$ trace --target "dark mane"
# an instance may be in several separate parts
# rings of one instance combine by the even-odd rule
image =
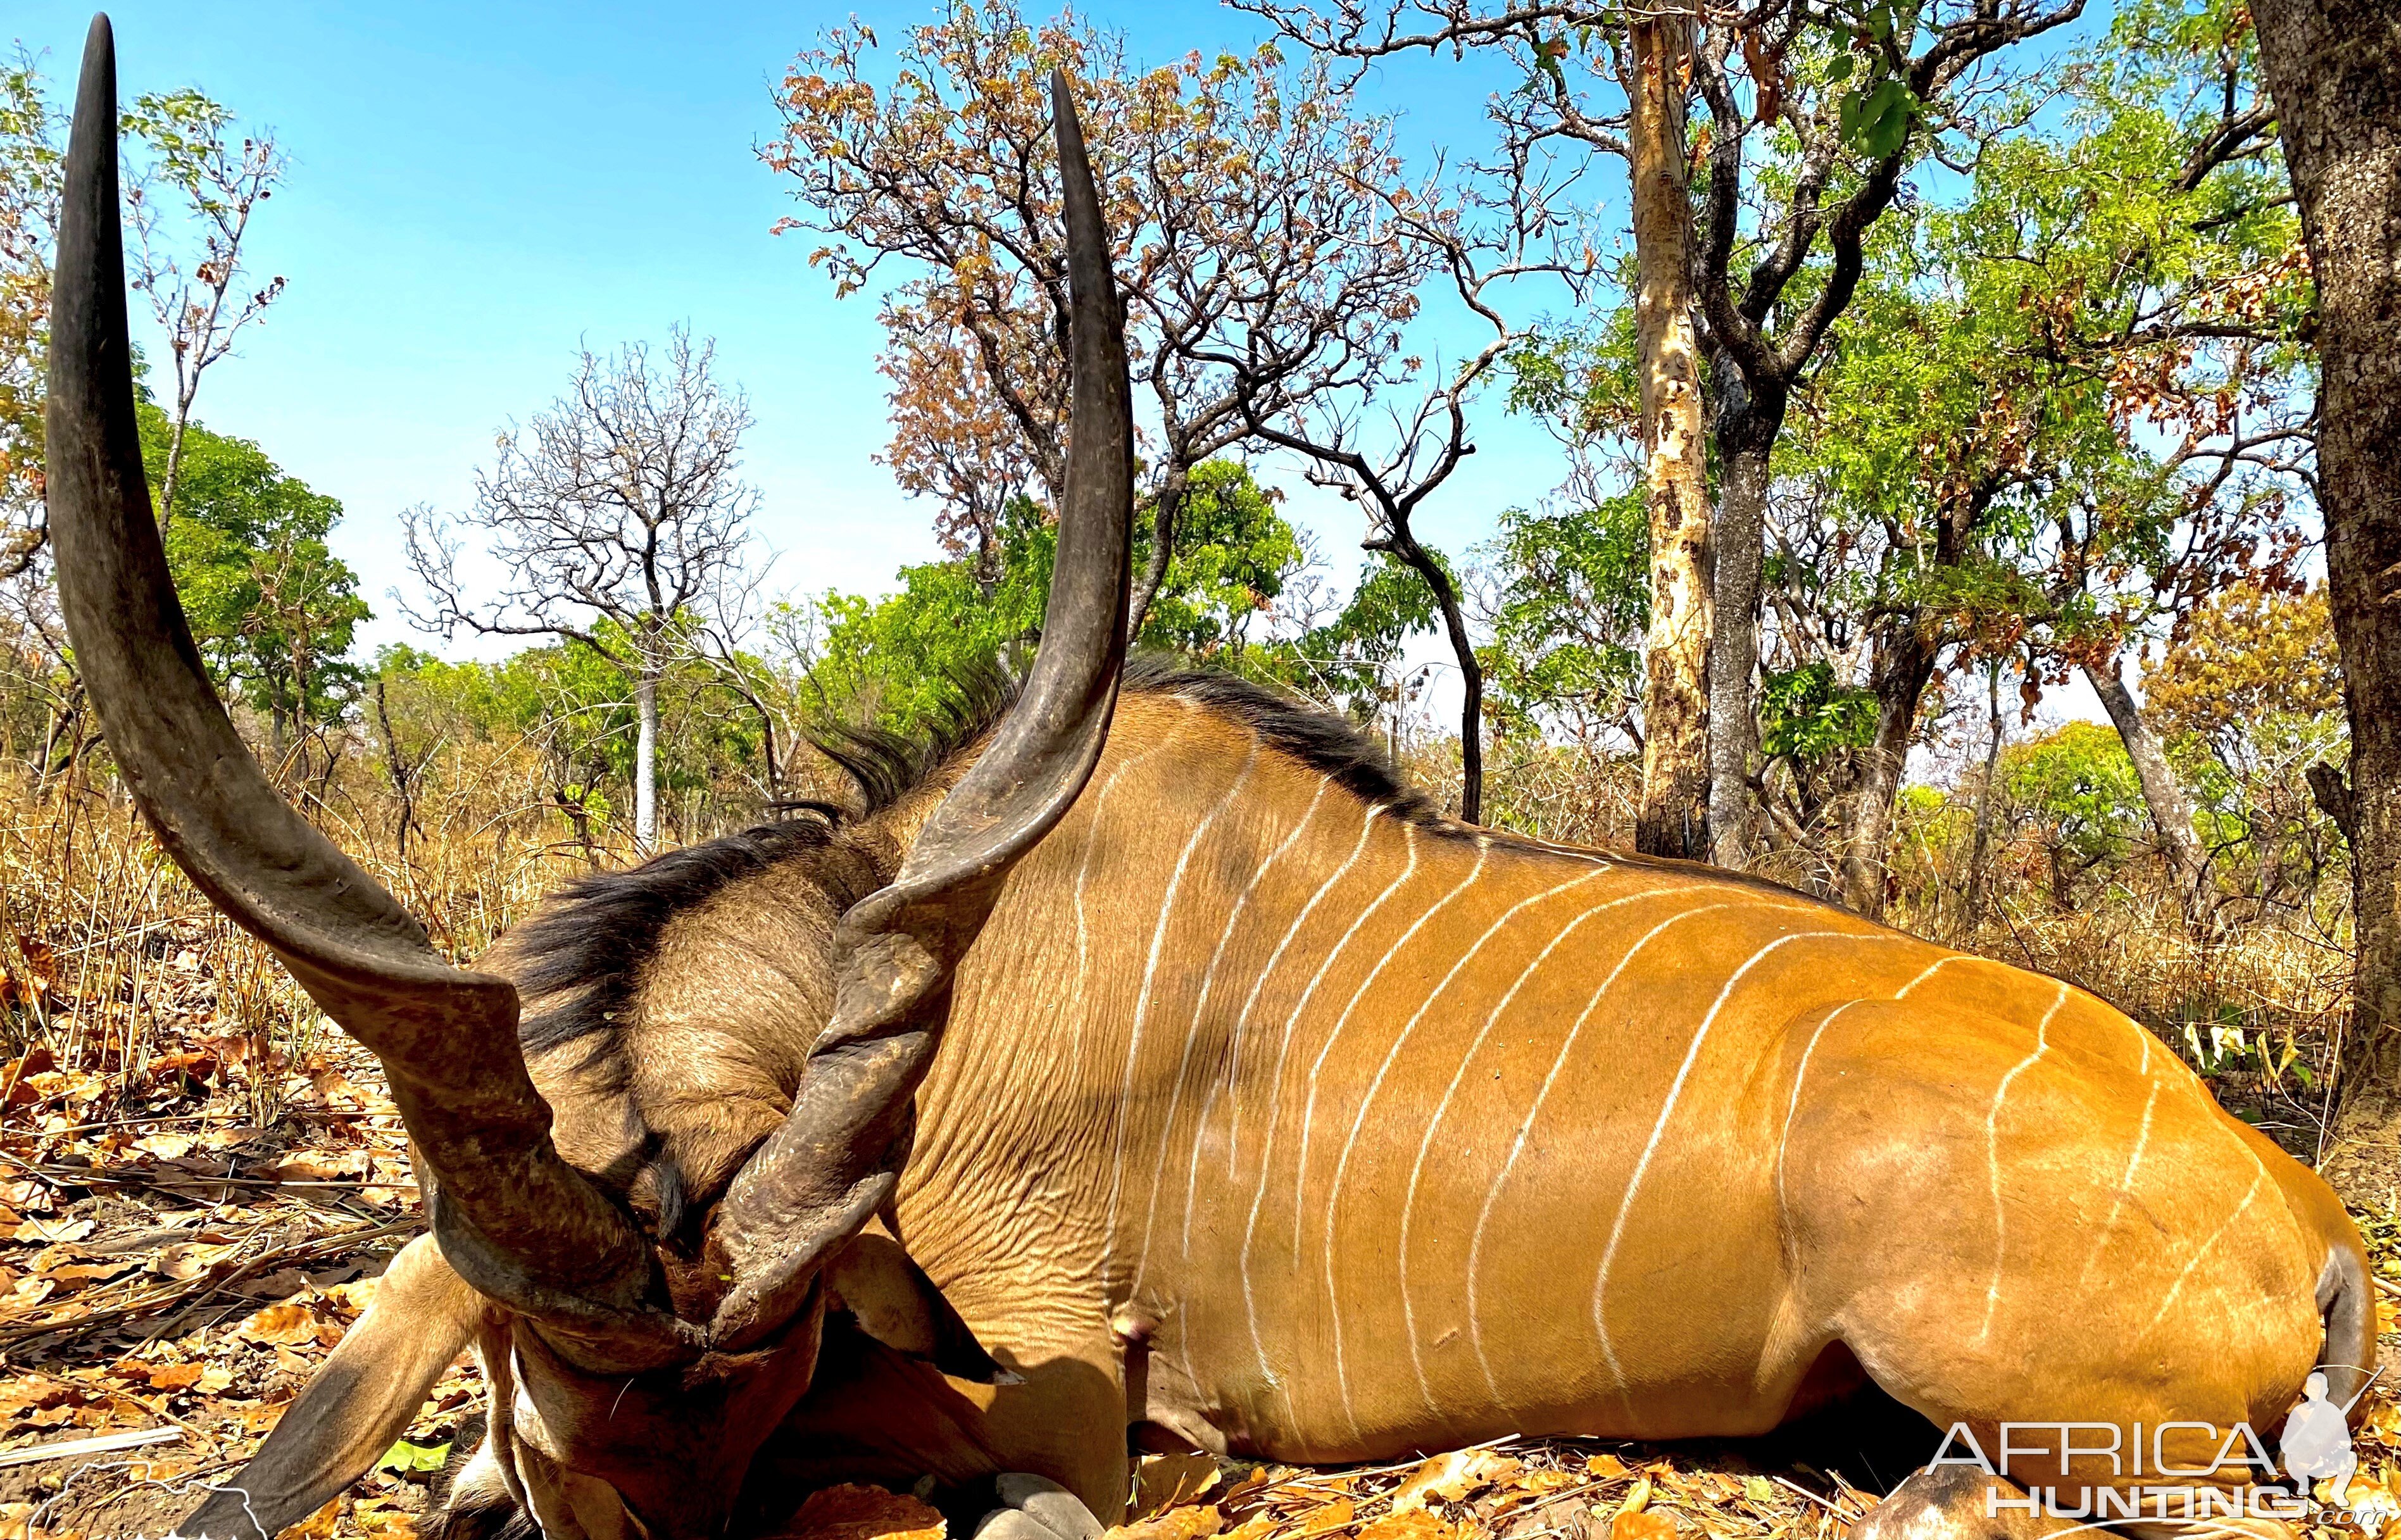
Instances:
[[[862,809],[856,816],[817,802],[783,804],[778,811],[806,813],[665,853],[628,870],[597,873],[577,879],[513,933],[521,989],[528,998],[555,997],[519,1024],[520,1040],[529,1053],[589,1039],[591,1065],[619,1058],[622,1034],[630,1025],[640,976],[668,923],[679,914],[796,854],[826,848],[844,824],[873,817],[928,782],[948,762],[990,732],[1016,699],[1018,680],[992,664],[955,678],[932,724],[913,736],[872,728],[830,727],[810,740],[854,782]],[[1429,827],[1449,828],[1430,797],[1402,781],[1379,746],[1351,723],[1301,699],[1228,674],[1182,667],[1170,658],[1145,655],[1129,663],[1122,687],[1127,694],[1177,697],[1214,708],[1258,733],[1268,746],[1319,772],[1363,801],[1382,804],[1400,818]]]
[[[1125,689],[1133,694],[1173,696],[1214,708],[1255,731],[1266,745],[1324,775],[1362,801],[1386,804],[1395,818],[1427,826],[1448,827],[1433,799],[1403,779],[1380,745],[1348,720],[1299,696],[1224,672],[1181,667],[1171,657],[1148,655],[1134,660],[1126,669]]]
[[[1323,774],[1363,801],[1386,804],[1399,818],[1429,824],[1440,821],[1439,810],[1429,797],[1402,779],[1380,747],[1349,721],[1298,696],[1221,671],[1189,667],[1168,654],[1148,653],[1129,660],[1121,686],[1126,694],[1178,697],[1214,708],[1258,733],[1268,746]],[[853,779],[870,818],[928,781],[948,761],[992,730],[1016,699],[1020,681],[992,664],[954,679],[934,722],[913,736],[883,730],[837,727],[813,734],[809,741]]]
[[[528,1052],[541,1052],[599,1033],[593,1057],[607,1056],[627,1022],[639,974],[672,917],[800,851],[823,848],[833,836],[829,823],[819,817],[762,824],[702,844],[667,851],[636,867],[579,877],[511,935],[522,961],[517,973],[521,993],[530,999],[552,995],[556,1001],[520,1022],[519,1039]]]

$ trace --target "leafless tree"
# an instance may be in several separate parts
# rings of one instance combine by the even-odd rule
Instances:
[[[1347,370],[1322,383],[1303,372],[1309,389],[1237,393],[1248,436],[1305,457],[1310,478],[1362,506],[1370,529],[1363,548],[1400,562],[1420,577],[1432,595],[1461,677],[1462,818],[1476,822],[1481,815],[1483,680],[1456,579],[1439,556],[1420,542],[1411,520],[1475,447],[1466,406],[1473,394],[1528,333],[1524,284],[1557,284],[1550,292],[1579,302],[1594,264],[1581,224],[1561,212],[1574,173],[1554,180],[1551,166],[1536,158],[1516,158],[1502,167],[1475,169],[1445,195],[1439,168],[1421,190],[1382,197],[1372,227],[1377,240],[1425,252],[1451,296],[1484,333],[1481,346],[1447,365],[1387,354],[1367,370]],[[1200,351],[1197,358],[1228,367],[1238,387],[1251,378],[1242,357]],[[1390,406],[1393,396],[1422,373],[1432,377],[1412,406]],[[1264,313],[1243,335],[1271,334],[1272,315]]]
[[[419,508],[405,516],[408,557],[429,602],[403,608],[417,625],[447,638],[461,626],[484,635],[553,635],[589,649],[626,677],[638,713],[635,837],[646,851],[657,841],[658,683],[672,665],[691,653],[694,618],[708,615],[740,582],[757,491],[736,476],[740,436],[752,421],[746,397],[714,378],[714,342],[676,328],[663,351],[637,342],[607,359],[583,351],[572,386],[547,410],[501,434],[496,462],[477,474],[475,504],[461,522],[483,531],[505,575],[500,597],[481,606],[468,601],[456,567],[460,543],[446,521]]]
[[[144,94],[126,116],[126,129],[146,142],[152,158],[127,187],[126,201],[136,247],[130,286],[147,296],[159,326],[166,332],[174,376],[167,464],[158,495],[162,528],[172,519],[191,410],[205,371],[230,353],[239,332],[261,316],[285,287],[280,274],[253,289],[246,281],[243,247],[253,214],[281,182],[289,162],[269,130],[231,142],[235,119],[229,112],[197,90]],[[171,227],[196,241],[196,249],[180,253],[162,236],[161,202],[169,199],[183,205]]]

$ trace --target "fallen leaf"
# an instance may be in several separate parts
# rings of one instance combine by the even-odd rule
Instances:
[[[198,1136],[192,1134],[173,1133],[160,1133],[134,1140],[132,1148],[166,1159],[178,1159],[188,1155],[198,1142]]]
[[[190,1242],[177,1242],[163,1247],[153,1257],[150,1265],[153,1272],[171,1281],[184,1282],[199,1277],[207,1272],[233,1248],[226,1245],[214,1245]]]
[[[234,1291],[252,1298],[281,1299],[301,1292],[309,1286],[308,1275],[296,1269],[288,1267],[233,1285]]]
[[[449,1442],[428,1446],[414,1444],[405,1438],[396,1442],[376,1464],[375,1469],[398,1473],[437,1473],[444,1468],[451,1450]]]
[[[1215,1506],[1201,1505],[1171,1509],[1149,1521],[1113,1528],[1107,1531],[1104,1540],[1204,1540],[1218,1533],[1223,1526],[1223,1516]]]
[[[782,1529],[766,1540],[944,1540],[947,1525],[940,1513],[915,1498],[868,1486],[848,1484],[822,1490],[809,1496]]]
[[[295,1526],[282,1531],[279,1540],[329,1540],[336,1534],[343,1502],[343,1496],[338,1493],[322,1507]]]
[[[1629,1468],[1614,1454],[1600,1453],[1587,1456],[1584,1463],[1586,1475],[1593,1479],[1605,1480],[1626,1476]]]
[[[1663,1514],[1652,1511],[1630,1511],[1621,1510],[1611,1522],[1611,1540],[1675,1540],[1676,1531],[1673,1521]]]
[[[91,1219],[62,1219],[54,1220],[28,1219],[16,1228],[13,1238],[20,1242],[50,1244],[70,1243],[81,1240],[92,1233],[96,1225]]]
[[[287,1303],[269,1306],[254,1313],[237,1327],[237,1334],[248,1341],[277,1345],[287,1345],[315,1341],[318,1331],[318,1322],[307,1305]]]
[[[1144,1456],[1137,1470],[1132,1519],[1136,1524],[1173,1507],[1199,1499],[1216,1485],[1221,1473],[1214,1457],[1202,1451]]]
[[[1517,1469],[1520,1462],[1488,1450],[1463,1450],[1437,1455],[1423,1462],[1393,1494],[1393,1513],[1399,1514],[1424,1507],[1431,1498],[1458,1503],[1475,1490],[1496,1483]]]
[[[1351,1522],[1355,1513],[1355,1504],[1351,1498],[1346,1496],[1337,1498],[1305,1513],[1297,1521],[1297,1533],[1301,1534],[1316,1533],[1346,1526]]]
[[[188,1388],[198,1383],[206,1372],[208,1366],[199,1362],[148,1366],[147,1380],[153,1387],[169,1390]]]
[[[1456,1540],[1461,1533],[1458,1527],[1429,1510],[1420,1507],[1406,1511],[1392,1513],[1366,1525],[1358,1532],[1358,1540]]]

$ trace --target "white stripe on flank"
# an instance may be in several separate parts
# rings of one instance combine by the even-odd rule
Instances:
[[[1649,1137],[1623,1192],[1594,1286],[1591,1311],[1596,1330],[1622,1399],[1627,1400],[1625,1376],[1605,1325],[1605,1298],[1607,1286],[1630,1212],[1681,1092],[1715,1020],[1740,981],[1765,957],[1785,945],[1801,941],[1839,938],[1860,941],[1916,942],[1914,938],[1898,935],[1883,936],[1848,931],[1826,930],[1796,933],[1781,937],[1763,947],[1731,974],[1694,1032]]]
[[[2161,1092],[2160,1082],[2152,1080],[2143,1112],[2138,1135],[2123,1172],[2107,1217],[2097,1231],[2079,1280],[2079,1288],[2086,1282],[2120,1214],[2151,1134],[2155,1107]]]
[[[2010,966],[1987,957],[1955,953],[1941,958],[1892,997],[1895,1000],[1906,997],[1914,988],[1943,968],[1959,963],[1980,963],[2011,969]]]
[[[1274,1067],[1265,1092],[1269,1120],[1260,1159],[1258,1180],[1247,1218],[1239,1264],[1248,1326],[1262,1379],[1273,1382],[1274,1377],[1267,1361],[1256,1312],[1250,1265],[1259,1213],[1269,1180],[1276,1132],[1274,1112],[1299,1010],[1297,1006],[1286,1021]],[[1242,1017],[1245,1022],[1266,979],[1309,914],[1338,880],[1349,872],[1365,847],[1375,817],[1389,810],[1384,804],[1370,808],[1362,826],[1359,844],[1338,870],[1318,889],[1254,985]],[[1312,993],[1324,971],[1366,917],[1390,896],[1395,882],[1347,930],[1308,987]],[[1414,827],[1404,824],[1405,837],[1408,843],[1410,871],[1415,867]],[[1239,1086],[1235,1087],[1236,1137],[1242,1103]],[[1228,1176],[1233,1170],[1237,1153],[1229,1137]]]
[[[1704,914],[1735,906],[1729,902],[1718,902],[1682,911],[1659,923],[1637,941],[1604,979],[1567,1033],[1553,1064],[1518,1128],[1500,1171],[1487,1193],[1471,1237],[1468,1269],[1468,1299],[1471,1339],[1496,1403],[1505,1410],[1512,1409],[1490,1366],[1482,1337],[1475,1283],[1483,1238],[1498,1197],[1528,1141],[1530,1134],[1584,1027],[1622,972],[1651,942],[1675,923]],[[1642,896],[1667,896],[1692,888],[1657,890]]]
[[[1797,1066],[1778,1144],[1776,1163],[1779,1226],[1790,1256],[1790,1228],[1785,1181],[1785,1152],[1804,1083],[1818,1043],[1832,1022],[1854,1006],[1869,1003],[1873,997],[1846,1002],[1821,1018],[1813,1033]],[[1903,999],[1918,985],[1948,964],[1963,959],[1957,954],[1939,959],[1889,997],[1894,1003]]]
[[[1193,1014],[1196,1031],[1203,1018],[1218,968],[1242,916],[1263,880],[1307,831],[1333,781],[1324,777],[1301,819],[1258,867],[1232,907],[1225,928],[1204,973]],[[1197,1187],[1197,1169],[1205,1129],[1223,1086],[1238,1077],[1240,1038],[1231,1038],[1226,1075],[1212,1083],[1198,1118],[1187,1176],[1179,1255],[1188,1258],[1190,1225]],[[1176,1093],[1180,1097],[1183,1080],[1180,1068]],[[1161,1157],[1163,1161],[1165,1134],[1162,1131]]]
[[[1243,790],[1256,764],[1262,745],[1255,730],[1241,771],[1193,830],[1175,864],[1156,921],[1132,1024],[1115,1133],[1109,1199],[1100,1272],[1104,1288],[1115,1252],[1124,1168],[1126,1130],[1131,1115],[1139,1052],[1152,998],[1156,971],[1184,880],[1192,857],[1220,816]],[[1193,1032],[1187,1031],[1184,1062],[1188,1065]],[[1152,1187],[1152,1210],[1155,1214],[1157,1174],[1155,1167]],[[1146,1258],[1147,1227],[1144,1258],[1137,1262],[1137,1274]]]
[[[1375,819],[1389,809],[1384,804],[1368,806],[1353,848],[1347,859],[1318,887],[1292,922],[1253,983],[1236,1020],[1228,1063],[1228,1087],[1232,1087],[1231,1072],[1239,1060],[1251,1017],[1267,980],[1271,977],[1285,952],[1320,903],[1350,871],[1365,850]],[[1228,1130],[1228,1177],[1232,1178],[1238,1158],[1243,1099],[1237,1094]],[[1279,1057],[1275,1081],[1269,1092],[1280,1086],[1282,1061]],[[1291,1023],[1287,1020],[1283,1041],[1288,1048]]]
[[[1479,838],[1477,855],[1466,877],[1419,915],[1367,972],[1325,1038],[1309,1074],[1300,1143],[1296,1160],[1292,1251],[1297,1264],[1301,1254],[1301,1231],[1306,1174],[1320,1071],[1361,999],[1388,963],[1417,932],[1475,882],[1481,872],[1490,846]],[[1330,1249],[1326,1255],[1328,1312],[1335,1341],[1338,1388],[1346,1416],[1351,1423],[1354,1438],[1360,1431],[1351,1410],[1351,1403],[1343,1352],[1340,1305],[1334,1293]],[[1347,1165],[1350,1146],[1346,1143],[1326,1207],[1329,1241],[1333,1205],[1338,1198],[1343,1165]],[[1446,985],[1457,972],[1460,965],[1456,964],[1443,981]],[[1355,1139],[1357,1124],[1354,1121],[1351,1136]],[[1418,1014],[1422,1016],[1425,1007],[1421,1006]]]
[[[2265,1169],[2262,1165],[2254,1177],[2243,1200],[2214,1232],[2195,1251],[2166,1293],[2153,1317],[2145,1328],[2144,1334],[2157,1327],[2171,1308],[2192,1273],[2219,1240],[2247,1210],[2266,1178]]]
[[[2017,1077],[2037,1063],[2047,1050],[2047,1027],[2068,998],[2068,986],[2062,982],[2057,997],[2038,1023],[2036,1050],[2006,1073],[1998,1084],[1988,1112],[1986,1134],[1989,1186],[1994,1214],[1995,1255],[1992,1277],[1989,1283],[1982,1327],[1975,1341],[1979,1345],[1988,1340],[1996,1316],[2005,1255],[2005,1217],[1997,1155],[1997,1118],[2009,1091]]]
[[[1593,915],[1654,895],[1647,891],[1596,904],[1571,917],[1525,966],[1490,1011],[1468,1047],[1426,1126],[1405,1192],[1398,1241],[1397,1264],[1406,1329],[1420,1390],[1430,1410],[1439,1413],[1424,1367],[1408,1280],[1413,1209],[1426,1159],[1438,1127],[1475,1056],[1502,1014],[1530,978],[1565,940]],[[1470,949],[1471,956],[1499,928],[1527,906],[1576,887],[1604,873],[1598,871],[1549,888],[1511,907]],[[1350,1151],[1347,1142],[1325,1218],[1329,1238],[1332,1231],[1334,1197],[1338,1199]],[[1367,1105],[1384,1076],[1380,1068],[1352,1124],[1351,1136],[1354,1141]],[[1332,1269],[1333,1254],[1330,1242],[1326,1252],[1329,1297],[1333,1290]],[[1338,1326],[1337,1351],[1338,1365],[1343,1345]],[[1388,1069],[1398,1051],[1397,1042],[1384,1067]],[[1414,1017],[1402,1035],[1404,1039],[1416,1024]]]
[[[1299,1148],[1296,1162],[1292,1246],[1297,1257],[1299,1251],[1304,1187],[1313,1133],[1313,1115],[1322,1071],[1336,1043],[1340,1038],[1361,1000],[1393,957],[1425,926],[1477,880],[1489,853],[1489,845],[1479,841],[1476,858],[1465,878],[1416,918],[1366,972],[1324,1039],[1310,1069]],[[1443,983],[1459,970],[1456,963]],[[1339,1369],[1338,1327],[1338,1373]]]
[[[1085,890],[1108,798],[1122,777],[1150,758],[1167,749],[1177,738],[1193,708],[1187,702],[1187,713],[1158,743],[1144,751],[1129,756],[1115,767],[1095,796],[1091,822],[1088,826],[1074,892],[1074,908],[1077,930],[1077,968],[1071,1014],[1071,1045],[1068,1072],[1063,1083],[1078,1084],[1085,1016],[1083,1006],[1089,962],[1089,933],[1085,905]]]

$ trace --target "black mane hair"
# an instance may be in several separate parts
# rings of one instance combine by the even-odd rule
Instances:
[[[991,663],[955,677],[931,723],[913,736],[873,728],[834,727],[810,738],[855,784],[861,809],[854,815],[821,802],[788,802],[776,810],[802,814],[662,854],[636,867],[579,877],[514,933],[522,991],[530,998],[554,997],[519,1024],[520,1041],[529,1053],[589,1040],[588,1065],[622,1062],[621,1035],[630,1024],[640,977],[670,920],[725,888],[797,854],[826,848],[845,825],[873,818],[933,778],[945,764],[990,733],[1016,699],[1019,680]],[[1256,732],[1267,746],[1329,777],[1361,801],[1383,804],[1393,817],[1433,829],[1453,829],[1430,798],[1403,781],[1379,746],[1351,723],[1298,697],[1226,673],[1183,667],[1171,658],[1146,654],[1128,663],[1122,688],[1126,695],[1173,696],[1214,708]]]

